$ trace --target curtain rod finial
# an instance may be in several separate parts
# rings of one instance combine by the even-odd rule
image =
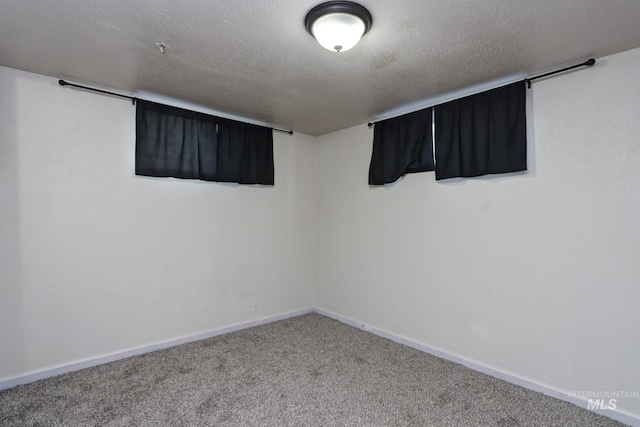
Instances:
[[[593,58],[591,58],[585,62],[585,65],[589,66],[593,66],[595,64],[596,60]]]

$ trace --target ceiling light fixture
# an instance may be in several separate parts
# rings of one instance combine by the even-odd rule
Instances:
[[[315,7],[308,12],[305,18],[305,27],[310,34],[315,37],[319,44],[329,50],[337,52],[344,52],[356,45],[363,35],[367,33],[371,27],[372,23],[372,17],[369,11],[364,7],[359,4],[348,1],[329,1]]]

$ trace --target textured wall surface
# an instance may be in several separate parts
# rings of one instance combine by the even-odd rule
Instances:
[[[414,174],[387,188],[366,186],[373,131],[363,125],[320,137],[318,159],[318,278],[315,306],[561,391],[639,390],[640,341],[638,337],[640,288],[640,228],[637,223],[640,210],[640,143],[640,80],[640,49],[601,59],[594,68],[536,82],[529,94],[529,169],[528,173],[436,182],[432,173]],[[640,399],[618,399],[618,408],[640,416]]]
[[[138,177],[134,175],[135,109],[128,101],[59,87],[55,79],[0,67],[0,287],[0,379],[71,362],[312,306],[315,208],[314,193],[314,137],[274,134],[276,183],[275,187],[245,186],[185,180]]]

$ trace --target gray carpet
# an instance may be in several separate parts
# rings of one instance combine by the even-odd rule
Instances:
[[[383,426],[406,425],[429,426],[612,426],[621,424],[568,403],[536,393],[362,331],[317,314],[310,314],[209,339],[138,356],[17,387],[0,392],[0,426],[65,425],[231,426]]]

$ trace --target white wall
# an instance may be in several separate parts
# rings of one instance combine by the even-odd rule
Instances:
[[[402,182],[386,187],[368,187],[367,181],[373,133],[365,124],[318,138],[317,307],[560,391],[638,391],[640,380],[640,226],[640,48],[599,60],[596,66],[534,83],[531,96],[529,173],[436,182],[433,173],[409,175]],[[640,417],[640,399],[618,399],[618,408]]]
[[[134,176],[135,107],[125,100],[60,87],[55,79],[0,67],[0,360],[0,380],[38,370],[313,306],[315,215],[315,137],[274,133],[275,187],[244,186],[187,180],[146,178]]]

